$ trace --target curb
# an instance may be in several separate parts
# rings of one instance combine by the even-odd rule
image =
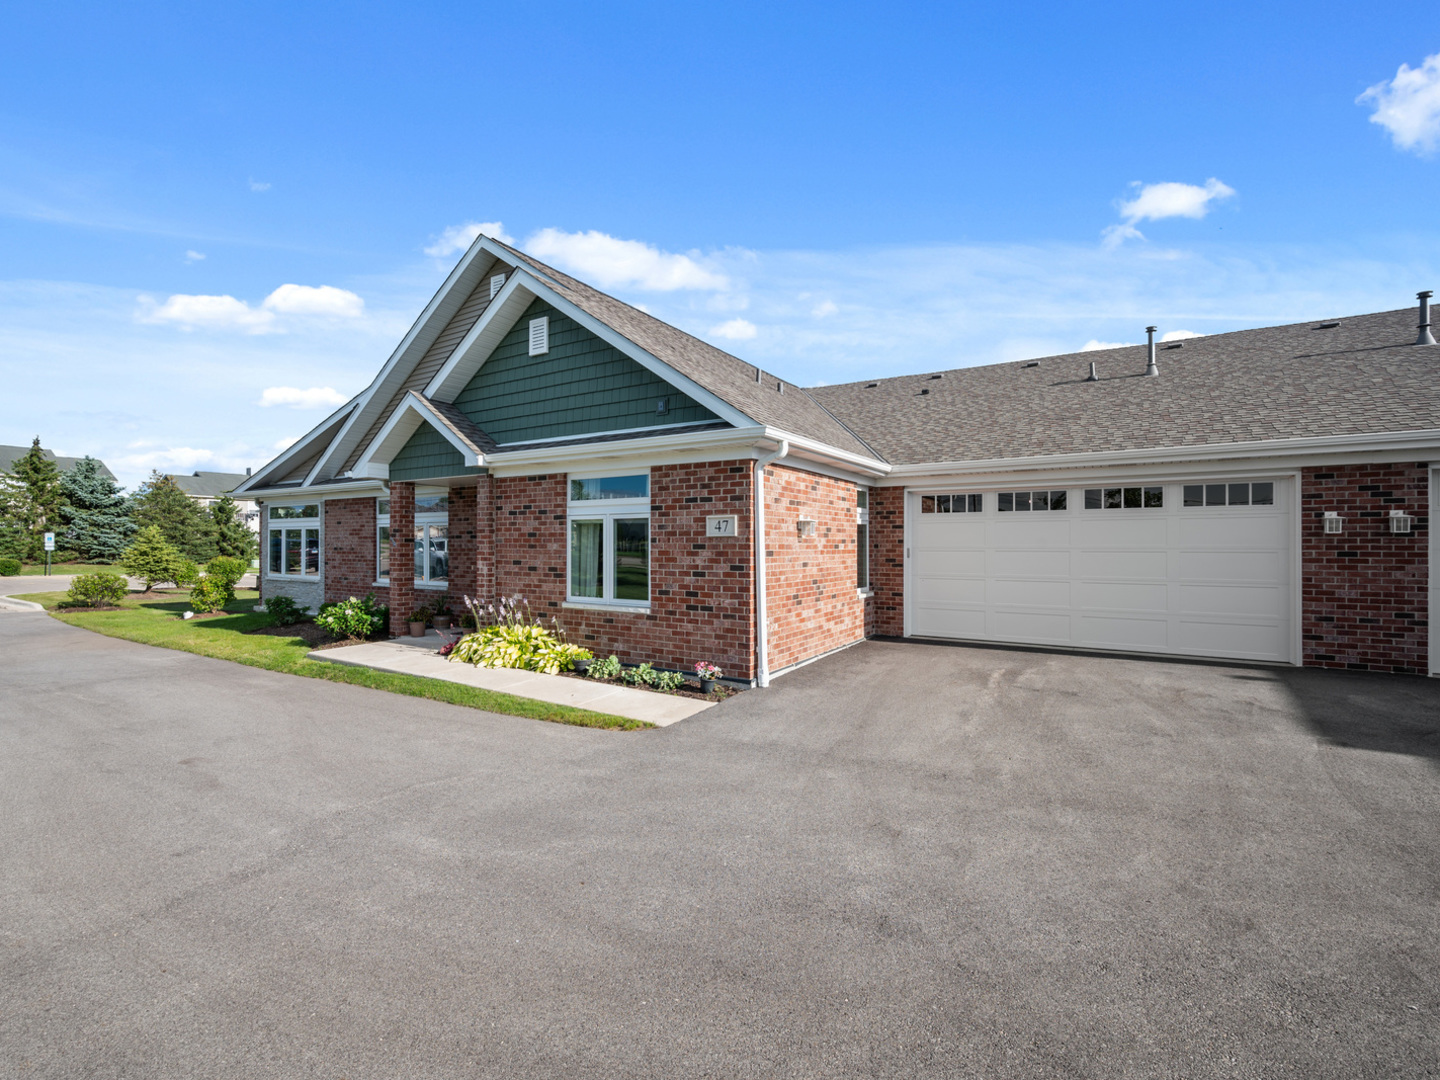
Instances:
[[[41,604],[12,597],[0,596],[0,612],[8,611],[23,612],[37,611],[42,613],[45,609]]]

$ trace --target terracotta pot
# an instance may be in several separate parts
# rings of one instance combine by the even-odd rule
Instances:
[[[424,622],[419,622],[413,621],[409,623],[410,636],[415,637],[422,637],[425,635],[426,625]]]

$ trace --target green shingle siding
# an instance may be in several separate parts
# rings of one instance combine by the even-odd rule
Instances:
[[[546,303],[536,299],[496,348],[454,403],[499,444],[655,426],[714,421],[718,416]],[[548,353],[535,357],[528,356],[529,320],[546,315],[550,318]],[[668,412],[657,414],[657,401],[668,397]]]
[[[389,478],[396,481],[413,480],[435,477],[479,473],[479,468],[465,466],[463,454],[429,424],[423,422],[390,464]]]

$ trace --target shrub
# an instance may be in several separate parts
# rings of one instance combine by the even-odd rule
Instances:
[[[0,558],[0,577],[13,576],[19,576],[22,570],[22,563],[17,559],[8,557]]]
[[[321,607],[314,621],[334,637],[363,640],[383,631],[388,620],[388,607],[378,604],[373,595],[367,595],[363,600],[351,597],[344,601],[326,604]]]
[[[655,672],[652,684],[656,689],[666,692],[672,692],[679,689],[685,684],[686,678],[683,673],[671,671]]]
[[[633,686],[648,685],[652,684],[655,675],[651,663],[645,662],[633,668],[627,668],[620,672],[619,679],[622,683]]]
[[[593,661],[588,670],[588,677],[603,680],[616,678],[622,670],[622,666],[616,655],[612,655],[606,659]]]
[[[144,582],[146,592],[151,591],[156,584],[174,580],[177,563],[181,561],[180,553],[165,540],[158,527],[148,526],[140,530],[132,543],[122,554],[120,564],[127,574]]]
[[[515,668],[551,674],[572,669],[576,659],[589,659],[591,655],[588,651],[560,640],[539,624],[513,626],[501,625],[487,626],[462,638],[450,653],[449,659],[494,668]]]
[[[216,579],[223,583],[232,594],[239,581],[248,571],[247,563],[239,558],[227,556],[219,556],[209,561],[205,568],[207,578]]]
[[[211,613],[221,611],[233,598],[233,593],[221,579],[211,577],[207,575],[194,585],[190,593],[190,608],[197,613]]]
[[[72,582],[67,595],[71,602],[96,607],[116,604],[126,596],[128,587],[124,577],[111,573],[102,572],[77,576]]]
[[[190,588],[196,585],[201,579],[201,572],[196,563],[184,557],[179,557],[174,562],[171,569],[170,579],[178,588]]]
[[[308,613],[308,608],[297,604],[295,600],[287,596],[277,596],[265,602],[266,613],[270,615],[275,626],[290,626],[302,621]]]

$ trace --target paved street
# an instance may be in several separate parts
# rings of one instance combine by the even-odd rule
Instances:
[[[668,729],[627,734],[562,727],[275,674],[102,638],[37,615],[1,615],[0,648],[0,1077],[33,1077],[873,1077],[1414,1077],[1440,1074],[1440,681],[874,642],[809,666]]]

